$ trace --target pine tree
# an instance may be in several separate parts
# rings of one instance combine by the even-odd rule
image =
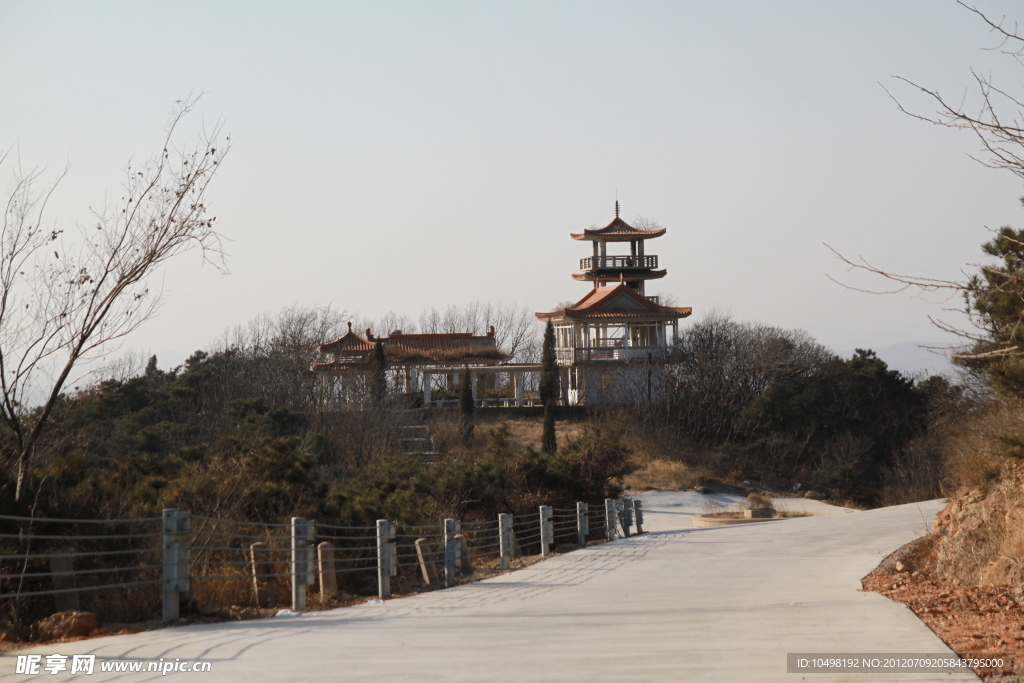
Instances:
[[[555,430],[556,404],[559,396],[559,372],[555,350],[555,337],[553,325],[549,320],[546,326],[543,340],[541,370],[539,388],[540,397],[544,410],[544,416],[542,442],[542,448],[545,453],[554,454],[557,449]]]

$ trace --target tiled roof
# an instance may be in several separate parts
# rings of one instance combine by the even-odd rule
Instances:
[[[592,289],[575,304],[558,311],[534,314],[539,320],[570,319],[610,319],[617,318],[676,319],[689,316],[692,312],[691,307],[674,307],[662,306],[651,301],[623,283],[613,287],[599,287]],[[607,308],[608,305],[622,295],[634,302],[634,307],[626,308]]]
[[[654,238],[665,234],[666,228],[651,230],[636,229],[617,216],[610,223],[602,228],[592,230],[588,229],[581,233],[569,233],[573,240],[623,240],[646,239]]]
[[[443,334],[393,334],[385,340],[385,352],[396,361],[405,361],[414,362],[430,360],[443,361],[472,360],[506,360],[509,356],[496,347],[493,335],[475,336],[469,333],[447,333]]]
[[[566,311],[564,317],[575,319],[597,319],[630,318],[644,319],[657,318],[665,318],[669,319],[687,317],[692,313],[692,307],[658,307],[661,309],[655,312],[639,310],[585,311]],[[557,316],[558,312],[554,314],[538,314],[538,317],[542,315]]]
[[[381,341],[388,362],[397,364],[427,362],[473,362],[504,361],[511,357],[495,345],[493,326],[487,336],[475,336],[470,333],[409,334],[394,333],[386,338],[370,341],[354,334],[350,326],[349,332],[339,340],[318,346],[320,353],[356,356],[365,356],[374,349],[375,341]],[[310,368],[315,371],[348,370],[362,366],[365,361],[358,360],[354,363],[314,363]],[[367,337],[373,340],[368,329]]]
[[[359,354],[371,352],[374,348],[374,344],[367,340],[360,337],[351,331],[351,321],[348,325],[348,332],[340,338],[334,341],[320,345],[317,349],[320,353],[347,354],[345,353]]]
[[[390,346],[411,350],[422,350],[426,349],[447,350],[458,348],[464,348],[473,344],[474,336],[470,333],[438,333],[436,334],[392,334],[385,342]],[[475,339],[485,340],[487,337],[476,337]]]
[[[366,364],[364,363],[359,364],[327,362],[320,362],[310,364],[310,369],[315,372],[334,371],[342,371],[354,369],[358,367],[366,368]]]

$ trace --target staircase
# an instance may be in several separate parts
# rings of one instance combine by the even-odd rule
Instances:
[[[402,452],[417,455],[423,465],[432,464],[441,457],[434,449],[434,444],[428,433],[428,427],[426,423],[426,411],[422,409],[410,409],[400,413],[401,423],[398,428],[399,432],[399,441]]]

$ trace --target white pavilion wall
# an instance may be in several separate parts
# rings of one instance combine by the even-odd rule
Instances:
[[[643,361],[634,363],[593,363],[577,366],[584,379],[576,403],[588,405],[621,404],[630,404],[662,401],[665,397],[667,377],[664,366],[660,364],[650,365]]]

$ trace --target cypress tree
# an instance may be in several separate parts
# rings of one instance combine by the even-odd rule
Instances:
[[[542,441],[542,448],[545,453],[554,454],[557,449],[555,430],[556,404],[559,396],[559,373],[555,350],[555,336],[552,323],[548,321],[546,326],[543,340],[541,370],[539,388],[540,397],[544,410],[544,415]]]
[[[459,395],[459,405],[460,423],[463,441],[468,443],[472,436],[474,429],[474,416],[475,406],[472,389],[472,381],[468,367],[463,370],[461,385]]]
[[[542,447],[543,452],[552,455],[556,453],[557,449],[555,426],[555,415],[556,409],[554,402],[550,402],[544,406],[543,422]]]
[[[555,336],[552,323],[548,321],[544,333],[542,351],[541,370],[539,384],[540,401],[545,406],[557,400],[559,393],[559,374],[555,351]]]
[[[371,400],[377,403],[382,403],[386,395],[387,388],[386,369],[386,359],[383,346],[381,341],[377,340],[373,350],[369,359],[370,373],[370,392]]]

